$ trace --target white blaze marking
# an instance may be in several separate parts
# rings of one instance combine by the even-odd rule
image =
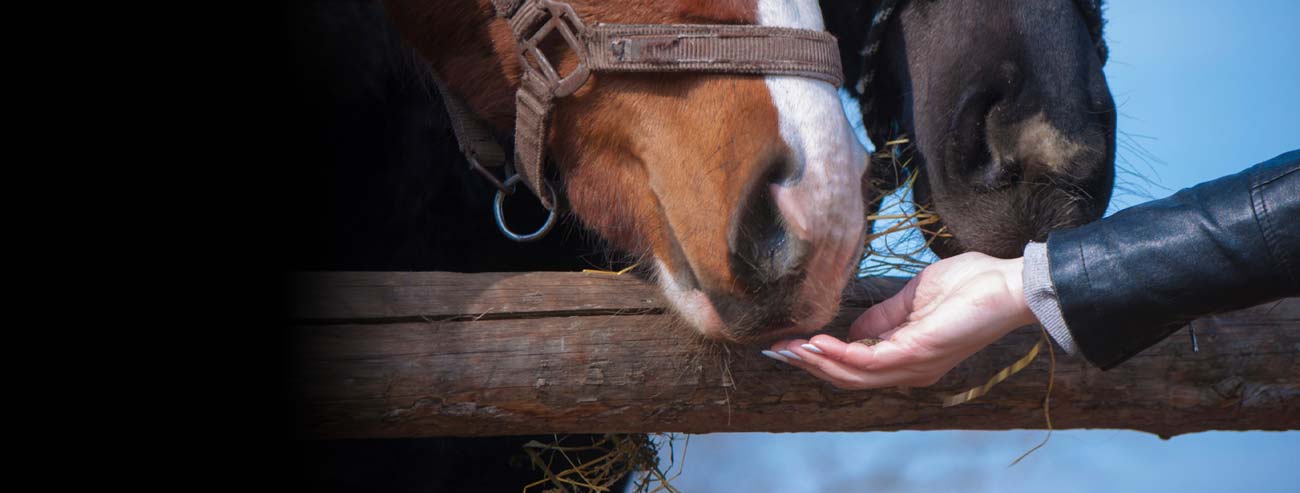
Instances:
[[[826,82],[798,76],[766,76],[765,81],[778,112],[780,133],[804,168],[805,173],[821,185],[838,185],[856,189],[865,169],[865,150],[855,137],[842,107],[836,88]],[[816,0],[758,0],[758,21],[760,25],[818,30],[825,30],[820,9]]]
[[[788,224],[804,239],[813,243],[816,253],[809,263],[808,281],[802,290],[806,300],[830,308],[829,299],[838,299],[839,292],[847,278],[845,270],[858,250],[864,227],[864,209],[859,185],[866,167],[866,152],[853,133],[835,87],[826,82],[797,76],[766,76],[765,80],[778,113],[780,133],[803,171],[795,182],[772,187],[777,204]],[[758,23],[770,26],[825,30],[818,0],[758,0]],[[826,318],[826,314],[815,314],[814,319]]]
[[[798,179],[788,184],[772,186],[772,193],[787,225],[801,238],[809,241],[817,253],[808,262],[807,280],[801,290],[800,300],[817,308],[795,327],[796,332],[805,332],[828,323],[839,300],[839,296],[861,246],[864,222],[860,182],[866,167],[866,152],[854,134],[845,114],[836,88],[826,82],[795,76],[764,76],[778,114],[780,134],[801,169]],[[706,336],[725,337],[725,325],[712,303],[703,291],[680,284],[663,261],[656,258],[657,280],[666,298],[687,321]],[[758,0],[758,24],[772,26],[824,30],[821,10],[816,0]]]

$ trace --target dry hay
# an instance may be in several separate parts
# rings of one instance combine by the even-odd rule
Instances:
[[[918,247],[910,244],[922,227],[937,223],[940,219],[939,215],[928,208],[911,200],[911,192],[918,175],[910,166],[914,152],[907,136],[885,142],[884,148],[872,153],[871,160],[872,173],[864,191],[875,196],[867,208],[877,212],[865,217],[870,222],[894,221],[887,226],[867,235],[863,260],[858,275],[865,277],[886,276],[896,269],[913,275],[931,263],[919,256],[927,251],[935,239],[942,237],[952,237],[943,226],[933,235],[927,235]],[[881,214],[880,211],[901,211],[902,212]],[[879,245],[873,245],[878,238],[882,240]]]
[[[542,478],[523,487],[523,492],[566,493],[611,492],[611,488],[626,476],[634,475],[634,491],[638,493],[678,492],[669,482],[681,474],[686,448],[683,444],[681,460],[678,460],[674,444],[677,438],[670,434],[606,434],[598,438],[592,439],[591,443],[576,445],[564,443],[572,438],[555,436],[551,444],[531,440],[523,446],[534,469],[542,472]],[[665,446],[669,448],[670,463],[665,467],[660,465],[659,450]],[[677,472],[669,477],[675,466]],[[689,436],[684,441],[689,444]]]

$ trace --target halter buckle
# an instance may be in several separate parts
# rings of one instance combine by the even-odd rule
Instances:
[[[587,62],[588,58],[585,45],[579,37],[587,29],[571,6],[566,3],[552,0],[536,0],[536,6],[545,14],[545,19],[535,31],[520,39],[519,59],[525,70],[534,72],[542,76],[555,98],[563,97],[573,94],[589,79],[590,71]],[[558,32],[572,51],[578,56],[578,66],[567,75],[561,75],[556,67],[543,53],[539,45],[553,32]]]

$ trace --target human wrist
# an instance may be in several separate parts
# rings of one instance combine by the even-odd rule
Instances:
[[[1028,304],[1024,290],[1024,281],[1023,277],[1024,261],[1023,256],[1011,259],[1001,260],[999,266],[1003,273],[1003,278],[1010,298],[1011,308],[1008,312],[1015,324],[1012,329],[1038,322]]]

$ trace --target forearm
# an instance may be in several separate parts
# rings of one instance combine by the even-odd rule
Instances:
[[[1300,292],[1300,151],[1293,151],[1240,173],[1184,190],[1168,198],[1127,209],[1105,219],[1078,228],[1056,232],[1049,237],[1046,247],[1052,282],[1071,341],[1088,360],[1103,368],[1110,368],[1160,340],[1189,321],[1203,315],[1245,307]]]

